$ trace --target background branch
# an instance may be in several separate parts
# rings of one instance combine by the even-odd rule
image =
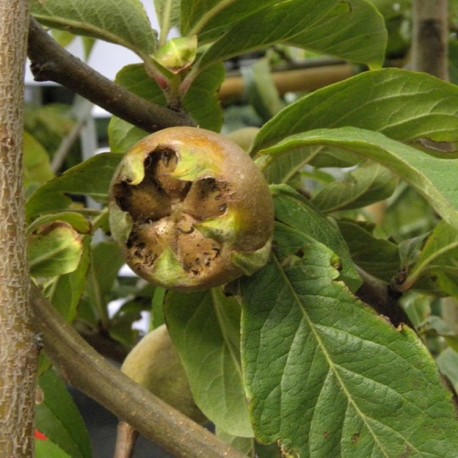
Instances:
[[[148,132],[153,132],[168,127],[185,125],[194,126],[194,122],[187,114],[174,111],[159,105],[153,104],[123,88],[102,75],[62,48],[40,25],[35,19],[31,18],[29,29],[28,56],[31,61],[31,69],[36,81],[53,81],[62,85],[75,92],[118,117]]]
[[[449,80],[448,65],[448,0],[414,0],[413,5],[413,20],[412,53],[412,69],[416,71],[422,71],[433,75],[445,80]]]
[[[135,383],[119,370],[112,366],[84,341],[76,331],[66,323],[43,296],[38,288],[32,284],[32,302],[37,332],[42,334],[45,351],[69,384],[80,390],[110,411],[131,425],[143,435],[166,450],[178,457],[231,458],[242,458],[244,455],[225,444],[214,435],[165,403],[151,393]]]

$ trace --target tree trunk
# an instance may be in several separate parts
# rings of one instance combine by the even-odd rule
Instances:
[[[413,7],[413,26],[412,49],[412,69],[418,71],[426,72],[445,80],[449,80],[448,65],[448,0],[414,0]]]
[[[22,176],[23,111],[24,73],[26,50],[26,38],[29,21],[27,0],[0,0],[0,245],[1,249],[0,264],[0,457],[4,458],[33,456],[33,417],[35,402],[37,348],[31,324],[31,309],[29,303],[29,278],[26,253],[23,185]]]

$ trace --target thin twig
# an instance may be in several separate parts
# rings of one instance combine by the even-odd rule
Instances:
[[[36,286],[32,285],[32,303],[36,331],[41,334],[45,352],[61,372],[67,382],[90,397],[120,418],[128,423],[146,437],[164,449],[178,457],[231,458],[241,458],[246,456],[221,441],[214,435],[165,403],[151,393],[134,382],[119,370],[112,366],[84,341],[81,337],[57,312]]]
[[[168,127],[185,125],[194,126],[194,122],[189,116],[149,102],[113,82],[99,73],[65,50],[32,18],[30,22],[28,46],[28,56],[31,61],[31,69],[36,81],[53,81],[64,86],[124,120],[148,132],[153,132]]]

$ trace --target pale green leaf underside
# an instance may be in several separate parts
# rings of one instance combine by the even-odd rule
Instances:
[[[219,291],[215,289],[207,292],[188,294],[168,293],[165,311],[166,320],[171,337],[178,351],[189,380],[194,399],[200,409],[217,427],[234,436],[251,437],[253,434],[249,419],[246,399],[242,382],[240,356],[240,307],[234,299],[227,298]]]
[[[156,45],[156,37],[142,4],[140,0],[99,0],[95,1],[73,0],[32,0],[32,13],[35,18],[47,26],[72,32],[76,34],[87,35],[124,46],[132,50],[141,56],[149,55],[154,52]]]
[[[365,163],[352,172],[344,181],[335,181],[326,186],[318,193],[313,197],[312,201],[322,212],[329,212],[352,209],[361,208],[371,204],[388,198],[394,191],[398,182],[389,171],[378,164],[370,163]]]
[[[332,129],[318,129],[289,137],[275,146],[262,151],[262,154],[269,154],[275,159],[281,160],[280,154],[303,147],[314,145],[329,145],[348,150],[359,155],[364,159],[370,159],[386,167],[407,182],[423,196],[445,221],[458,229],[458,188],[454,171],[458,172],[458,160],[436,158],[412,147],[391,139],[380,133],[351,127]]]
[[[324,54],[330,54],[357,62],[380,66],[383,60],[387,37],[382,17],[373,6],[362,0],[355,0],[351,2],[337,2],[333,0],[285,0],[274,2],[259,2],[253,5],[248,2],[217,2],[213,8],[214,15],[203,27],[201,41],[217,40],[207,51],[199,64],[204,66],[216,61],[259,49],[281,42],[308,49]],[[229,6],[216,12],[223,3]],[[205,19],[208,13],[202,15],[200,21]]]
[[[317,242],[309,243],[303,257],[285,267],[276,258],[264,269],[242,284],[244,303],[242,315],[242,359],[256,437],[265,442],[280,441],[288,451],[295,451],[302,457],[346,457],[351,458],[417,456],[454,456],[458,446],[458,423],[448,394],[441,381],[432,358],[412,331],[407,328],[397,330],[352,296],[342,283],[334,281],[339,274],[331,265],[333,254],[325,246]]]
[[[425,74],[396,69],[383,69],[364,73],[324,88],[304,97],[287,107],[279,113],[260,130],[253,148],[254,152],[265,148],[291,135],[313,129],[350,126],[382,132],[389,137],[402,141],[411,142],[425,138],[438,142],[453,142],[458,140],[458,87]]]

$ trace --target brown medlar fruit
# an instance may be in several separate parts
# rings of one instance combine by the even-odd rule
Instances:
[[[273,204],[269,189],[262,174],[249,156],[240,147],[216,133],[202,129],[187,127],[175,127],[162,130],[143,139],[126,154],[114,176],[110,192],[110,225],[113,236],[121,245],[128,264],[138,275],[155,284],[183,291],[196,291],[227,283],[245,274],[250,275],[265,264],[269,256],[273,227]]]

